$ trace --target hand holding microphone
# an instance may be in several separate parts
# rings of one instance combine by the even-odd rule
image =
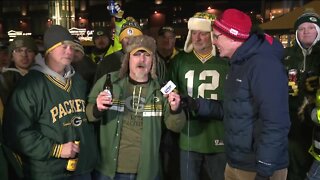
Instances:
[[[180,105],[180,100],[181,102],[180,95],[173,91],[169,93],[168,96],[168,101],[170,105],[171,111],[177,111],[179,109]]]
[[[167,97],[170,107],[171,111],[178,111],[180,106],[180,95],[174,91],[174,90],[176,86],[172,81],[168,81],[165,86],[162,87],[160,91],[164,94],[164,97]]]

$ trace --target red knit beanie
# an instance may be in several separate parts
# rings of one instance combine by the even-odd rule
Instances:
[[[232,39],[240,41],[245,41],[249,36],[252,24],[251,20],[249,16],[243,12],[236,9],[228,9],[223,12],[221,16],[213,22],[213,28],[218,31]]]

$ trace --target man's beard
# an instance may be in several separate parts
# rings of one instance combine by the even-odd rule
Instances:
[[[146,77],[148,75],[144,72],[139,72],[135,74],[137,79],[142,79]]]
[[[145,71],[144,71],[146,67],[146,64],[144,63],[138,63],[136,68],[141,69],[136,73],[136,77],[139,79],[145,78],[146,77],[148,73]]]

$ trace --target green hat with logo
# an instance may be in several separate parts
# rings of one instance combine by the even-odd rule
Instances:
[[[313,12],[306,12],[300,16],[296,21],[294,25],[294,29],[297,30],[299,26],[303,23],[308,22],[316,24],[319,28],[320,26],[320,17],[317,13]]]
[[[96,27],[94,30],[92,37],[93,41],[98,37],[101,36],[105,36],[109,38],[109,39],[111,38],[111,34],[109,28],[105,27]]]

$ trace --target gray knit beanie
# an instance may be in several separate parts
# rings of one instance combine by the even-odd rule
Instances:
[[[45,54],[47,54],[55,48],[60,45],[62,45],[63,42],[66,42],[74,44],[74,39],[73,37],[67,29],[59,25],[53,25],[48,29],[47,29],[44,35],[44,42]]]

